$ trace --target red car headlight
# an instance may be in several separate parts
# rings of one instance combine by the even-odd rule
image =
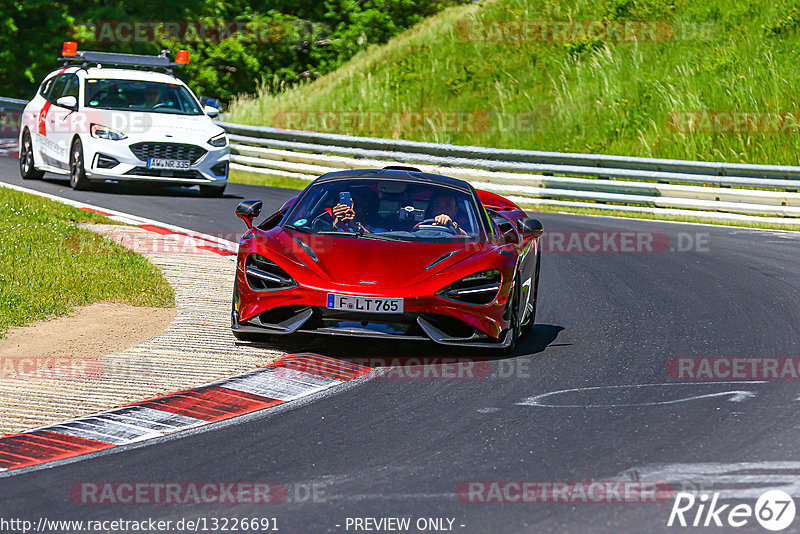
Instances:
[[[480,305],[486,305],[491,303],[496,297],[500,289],[502,282],[502,277],[500,271],[496,269],[491,269],[478,272],[465,277],[456,282],[449,285],[437,292],[437,295],[445,299],[467,304]]]

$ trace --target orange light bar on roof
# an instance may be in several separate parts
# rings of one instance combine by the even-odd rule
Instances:
[[[77,42],[64,42],[62,50],[62,57],[73,57],[77,55]]]
[[[176,55],[175,64],[185,65],[189,65],[189,50],[179,50]]]

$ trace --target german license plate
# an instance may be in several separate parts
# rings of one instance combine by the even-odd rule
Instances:
[[[404,299],[398,298],[369,297],[345,295],[329,293],[327,296],[327,308],[330,309],[350,311],[356,311],[372,313],[387,313],[394,314],[403,313],[404,309]]]
[[[161,159],[159,158],[147,158],[147,168],[158,169],[189,169],[191,164],[189,160]]]

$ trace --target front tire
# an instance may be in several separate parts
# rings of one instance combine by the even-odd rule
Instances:
[[[519,304],[520,294],[519,284],[515,283],[513,299],[510,309],[510,316],[509,327],[505,334],[510,336],[510,344],[501,350],[504,355],[511,355],[515,350],[519,340],[523,332],[523,327],[520,323],[520,319],[516,310]]]
[[[85,171],[83,151],[80,139],[76,139],[72,146],[70,158],[70,186],[75,190],[82,191],[90,189],[91,184],[86,175]]]
[[[29,131],[25,130],[22,140],[22,145],[20,148],[19,160],[21,179],[28,180],[40,179],[44,176],[44,172],[36,169],[34,165],[34,157],[31,137]]]
[[[536,314],[538,298],[538,291],[540,268],[541,252],[537,252],[537,256],[533,292],[533,297],[532,308],[527,322],[522,325],[522,332],[527,333],[533,331],[535,323]]]

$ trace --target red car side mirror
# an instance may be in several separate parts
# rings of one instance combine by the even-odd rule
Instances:
[[[259,216],[263,205],[262,201],[258,200],[245,200],[238,205],[235,212],[237,216],[243,220],[249,229],[252,228],[252,222],[254,218]]]
[[[537,238],[541,236],[544,230],[542,224],[539,220],[531,218],[522,218],[518,220],[518,229],[524,238]]]

